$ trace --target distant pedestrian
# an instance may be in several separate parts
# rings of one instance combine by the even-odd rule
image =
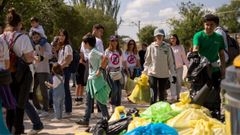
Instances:
[[[143,48],[138,52],[140,59],[141,70],[145,69],[144,68],[145,56],[145,55],[147,47],[148,46],[147,43],[142,43],[141,47]]]
[[[136,76],[136,69],[140,68],[140,64],[139,59],[140,59],[138,53],[136,43],[132,38],[131,41],[130,39],[127,45],[127,49],[123,54],[123,65],[125,69],[126,74],[132,79],[134,79]]]
[[[70,81],[71,74],[69,66],[71,62],[73,59],[73,52],[72,48],[70,44],[69,37],[69,35],[67,31],[63,29],[60,29],[59,32],[59,41],[60,49],[58,53],[58,64],[60,64],[64,72],[64,78],[65,96],[65,109],[66,115],[70,115],[72,111],[72,97],[70,91],[69,81]]]
[[[155,41],[149,46],[148,47],[145,56],[144,70],[143,73],[149,75],[149,77],[150,87],[153,92],[153,95],[151,99],[151,104],[157,102],[157,97],[159,94],[159,101],[163,101],[166,100],[165,91],[168,79],[171,76],[173,79],[172,83],[176,83],[176,73],[175,68],[174,57],[171,48],[169,44],[163,41],[165,34],[163,29],[155,28],[154,33]]]
[[[53,103],[55,118],[51,120],[53,121],[57,121],[61,119],[62,119],[62,115],[64,106],[65,92],[64,88],[63,71],[61,67],[61,65],[60,65],[56,63],[55,63],[52,68],[52,71],[54,75],[53,76],[53,83],[45,82],[46,86],[50,87],[48,88],[53,88]]]
[[[86,89],[87,98],[86,105],[85,114],[83,118],[76,122],[77,124],[87,126],[89,125],[89,121],[91,116],[91,111],[92,113],[94,99],[96,99],[98,105],[101,111],[103,117],[108,119],[109,117],[107,106],[110,90],[110,89],[107,83],[104,79],[103,74],[102,75],[103,68],[105,68],[107,64],[106,62],[106,58],[104,58],[103,54],[95,48],[96,40],[94,36],[90,34],[88,34],[83,37],[84,47],[90,51],[88,58],[89,60],[89,74]]]
[[[189,66],[189,62],[186,56],[185,50],[183,46],[181,45],[177,35],[176,34],[172,34],[170,37],[170,43],[172,51],[173,51],[174,57],[176,68],[176,74],[177,80],[176,84],[170,83],[171,85],[171,87],[170,87],[172,99],[173,101],[177,101],[179,99],[179,95],[181,91],[182,85],[183,70],[183,66],[186,65],[187,67]]]

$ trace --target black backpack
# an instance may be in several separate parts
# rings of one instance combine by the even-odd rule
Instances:
[[[240,54],[240,49],[237,41],[229,35],[228,34],[226,35],[227,37],[228,48],[227,53],[229,57],[228,63],[231,64],[233,62],[234,58]]]
[[[72,73],[76,73],[76,72],[78,68],[80,57],[80,56],[79,52],[73,49],[73,59],[70,64],[69,66],[71,74]]]

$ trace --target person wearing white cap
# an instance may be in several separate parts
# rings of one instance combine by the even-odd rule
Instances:
[[[170,70],[171,75],[172,79],[172,83],[176,83],[176,73],[175,68],[174,57],[171,49],[169,44],[163,41],[164,37],[165,37],[165,33],[163,29],[155,28],[154,33],[155,41],[149,46],[147,48],[145,56],[145,60],[143,73],[148,75],[149,77],[150,87],[152,91],[153,94],[151,98],[151,104],[157,102],[157,95],[159,95],[159,101],[163,101],[166,100],[165,93],[165,89],[169,76],[170,76],[169,71]]]

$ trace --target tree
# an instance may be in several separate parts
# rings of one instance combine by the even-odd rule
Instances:
[[[173,34],[177,34],[179,38],[181,43],[186,47],[190,47],[192,43],[192,39],[194,34],[199,31],[203,29],[203,24],[202,17],[206,14],[210,12],[208,11],[203,9],[203,6],[205,5],[201,4],[197,5],[189,1],[189,2],[184,3],[183,1],[180,5],[179,8],[180,19],[173,18],[168,21],[169,24],[172,28],[171,33]]]
[[[120,5],[120,4],[119,0],[71,0],[71,3],[74,5],[83,5],[90,8],[93,8],[101,10],[104,14],[110,16],[115,20],[117,20],[117,15],[119,11]]]
[[[154,39],[154,34],[153,36],[154,31],[157,27],[156,26],[148,25],[140,29],[140,31],[137,35],[141,43],[142,42],[146,42],[147,44],[151,44],[152,43]]]
[[[235,0],[235,1],[232,0],[230,4],[226,5],[224,5],[216,10],[216,14],[220,17],[220,25],[224,27],[231,33],[240,32],[240,24],[237,20],[239,16],[240,18],[240,1]]]

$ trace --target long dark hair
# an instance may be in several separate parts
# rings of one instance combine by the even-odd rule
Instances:
[[[59,34],[57,35],[60,35],[60,33],[64,33],[63,34],[65,37],[65,39],[63,43],[59,43],[62,45],[65,45],[70,44],[70,41],[68,32],[64,29],[63,28],[59,30]]]
[[[122,50],[120,48],[119,42],[116,36],[114,37],[117,39],[115,39],[117,43],[116,49],[120,55],[121,57],[122,53]],[[109,44],[109,45],[107,49],[110,51],[115,51],[113,50],[113,46],[110,42],[112,41],[110,39]]]
[[[11,30],[11,26],[14,30],[15,29],[18,27],[19,23],[21,23],[21,18],[19,14],[17,14],[14,8],[10,8],[7,13],[5,21],[7,30],[9,27]]]
[[[180,41],[177,35],[178,34],[172,34],[171,36],[175,37],[176,39],[176,45],[180,45]],[[170,44],[171,44],[171,43],[170,42]]]
[[[133,42],[134,46],[132,51],[133,51],[134,54],[137,54],[137,49],[136,42],[132,39],[128,41],[127,48],[127,52],[131,51],[129,47],[131,42]]]

